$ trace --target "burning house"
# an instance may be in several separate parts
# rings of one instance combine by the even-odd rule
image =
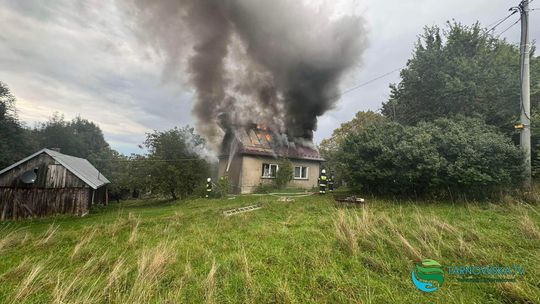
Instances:
[[[310,143],[299,143],[289,142],[286,136],[275,132],[263,126],[251,125],[250,126],[240,127],[228,130],[224,138],[221,154],[219,158],[219,167],[218,172],[219,176],[228,176],[233,192],[238,193],[250,193],[261,184],[267,184],[272,183],[279,169],[278,158],[288,158],[293,164],[293,178],[289,184],[290,187],[310,189],[316,186],[322,159],[317,149]]]
[[[294,165],[293,185],[308,188],[315,186],[321,158],[312,141],[318,118],[334,107],[340,96],[340,82],[346,74],[360,65],[362,54],[368,45],[363,16],[354,14],[336,15],[334,11],[322,9],[320,5],[301,1],[273,0],[225,1],[197,0],[174,1],[126,0],[120,2],[133,12],[135,28],[142,42],[155,49],[164,57],[164,76],[173,79],[179,75],[178,70],[184,70],[188,76],[177,83],[189,83],[194,89],[193,113],[197,130],[220,156],[219,175],[228,175],[235,192],[250,192],[260,184],[269,183],[278,169],[276,160],[280,157],[290,158]],[[259,122],[271,127],[272,131],[248,126],[251,122]]]

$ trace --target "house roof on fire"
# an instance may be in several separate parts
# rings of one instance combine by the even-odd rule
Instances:
[[[285,134],[278,134],[264,127],[250,127],[246,128],[237,128],[227,133],[224,138],[223,155],[227,155],[231,152],[246,155],[254,155],[276,157],[284,157],[294,159],[299,159],[320,161],[324,161],[319,152],[311,143],[305,144],[289,142]]]
[[[96,189],[111,182],[99,172],[89,161],[85,159],[67,155],[45,148],[23,159],[0,171],[0,175],[39,155],[43,153],[47,154],[84,182],[94,189]]]

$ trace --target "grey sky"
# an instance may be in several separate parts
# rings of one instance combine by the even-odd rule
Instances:
[[[53,1],[0,0],[0,80],[8,84],[18,99],[17,105],[19,117],[29,125],[46,120],[55,112],[63,112],[68,120],[78,115],[99,123],[112,147],[124,153],[136,152],[146,132],[194,123],[191,113],[192,88],[184,83],[162,82],[163,59],[160,55],[138,43],[130,28],[130,21],[113,1],[92,0],[88,1],[57,0]],[[369,47],[364,54],[362,63],[344,79],[341,86],[344,90],[403,66],[411,54],[413,46],[424,25],[441,24],[453,19],[468,25],[478,20],[485,26],[508,14],[508,8],[519,3],[511,0],[444,1],[429,0],[407,1],[391,0],[383,2],[372,0],[361,1],[343,0],[339,1],[317,1],[317,5],[330,6],[339,13],[355,13],[364,16],[369,33]],[[335,109],[319,118],[319,126],[314,138],[317,142],[331,134],[332,130],[351,118],[359,110],[377,110],[389,94],[388,84],[400,80],[398,72],[342,96]],[[536,40],[540,37],[540,10],[531,12],[531,39]],[[502,35],[515,44],[519,40],[519,23]],[[497,29],[497,34],[518,19],[516,14]],[[540,7],[540,2],[532,1],[531,8]]]

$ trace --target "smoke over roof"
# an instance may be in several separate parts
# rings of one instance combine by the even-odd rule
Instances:
[[[167,64],[164,73],[167,77],[177,75],[184,69],[189,75],[188,81],[196,90],[196,101],[192,110],[197,119],[197,129],[213,143],[219,144],[224,133],[222,129],[234,125],[247,124],[253,122],[262,123],[291,137],[311,140],[317,125],[317,118],[333,107],[339,91],[339,82],[342,76],[359,61],[366,44],[362,17],[355,16],[332,17],[330,12],[308,6],[301,1],[268,0],[119,0],[134,16],[136,32],[142,40],[150,44],[166,58]]]

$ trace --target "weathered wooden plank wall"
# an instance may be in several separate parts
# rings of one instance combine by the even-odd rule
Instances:
[[[25,218],[32,217],[39,217],[62,213],[81,215],[88,213],[88,199],[90,195],[91,188],[12,188],[0,187],[0,220]]]
[[[108,205],[108,193],[107,186],[102,186],[104,187],[98,188],[99,189],[95,190],[94,201],[94,205],[99,204]]]

